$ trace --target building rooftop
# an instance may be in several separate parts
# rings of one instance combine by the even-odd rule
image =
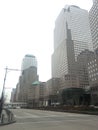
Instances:
[[[30,54],[26,54],[25,57],[30,57],[35,58],[35,56]]]
[[[42,82],[39,81],[36,81],[32,83],[33,86],[38,85]]]

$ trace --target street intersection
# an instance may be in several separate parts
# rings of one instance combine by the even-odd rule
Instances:
[[[11,125],[2,126],[0,129],[1,130],[53,130],[51,129],[56,130],[54,129],[59,130],[97,130],[98,128],[98,116],[94,115],[79,114],[69,113],[58,112],[48,111],[37,110],[25,109],[14,109],[12,110],[14,114],[16,119],[16,123],[10,124]]]

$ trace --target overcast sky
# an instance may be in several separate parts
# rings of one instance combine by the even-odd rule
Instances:
[[[39,80],[42,81],[46,81],[51,78],[51,55],[53,52],[53,32],[55,24],[56,17],[57,17],[63,7],[67,4],[73,4],[78,6],[84,9],[89,10],[92,4],[92,0],[0,0],[0,46],[1,44],[0,51],[0,90],[2,90],[4,75],[5,70],[3,69],[7,66],[10,68],[20,69],[22,60],[25,54],[32,54],[36,56],[37,57],[38,65],[38,70]],[[7,75],[7,78],[5,86],[7,88],[11,88],[15,87],[19,77],[20,73],[21,72],[14,72],[10,71]],[[7,91],[11,89],[6,89]]]

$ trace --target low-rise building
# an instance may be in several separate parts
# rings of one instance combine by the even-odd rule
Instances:
[[[49,105],[53,104],[58,102],[58,95],[60,88],[60,78],[53,78],[49,80],[46,82],[46,86],[48,91],[47,95],[48,94],[47,96],[48,104]]]
[[[29,88],[28,95],[28,107],[33,108],[34,107],[38,107],[45,106],[45,97],[44,99],[45,95],[45,86],[46,88],[45,82],[36,81],[34,82],[33,82]]]

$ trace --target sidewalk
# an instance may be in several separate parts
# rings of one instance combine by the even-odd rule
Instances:
[[[6,109],[3,109],[0,121],[0,127],[2,125],[6,125],[16,122],[15,119],[14,115],[13,114],[10,110]]]

